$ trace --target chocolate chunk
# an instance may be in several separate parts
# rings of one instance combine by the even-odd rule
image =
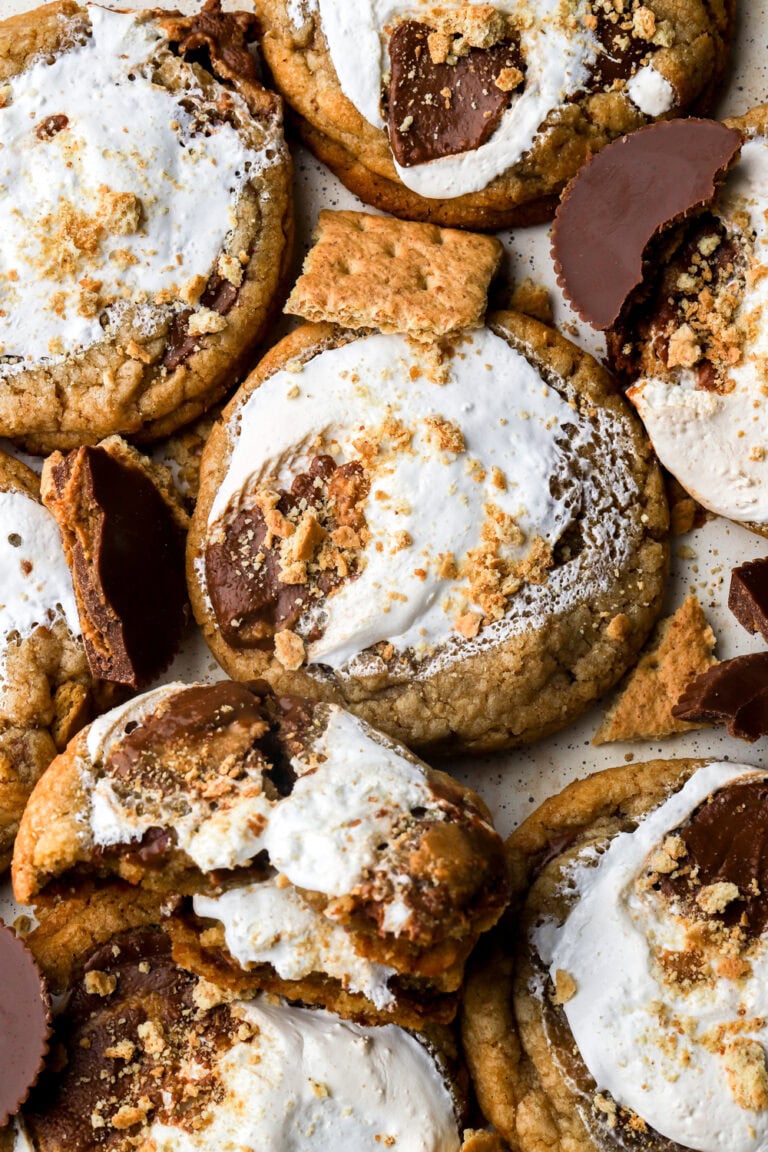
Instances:
[[[728,602],[729,609],[746,630],[752,634],[759,632],[768,640],[768,557],[740,565],[732,571]]]
[[[515,88],[523,82],[523,64],[517,43],[507,40],[487,48],[471,48],[466,55],[454,57],[455,63],[434,63],[427,44],[432,28],[413,21],[405,21],[394,28],[389,45],[391,72],[388,99],[388,118],[390,141],[395,158],[404,168],[446,156],[475,150],[490,137],[511,100],[510,84],[518,78]]]
[[[276,631],[294,626],[308,609],[319,604],[344,578],[336,568],[328,567],[297,584],[281,581],[281,537],[276,537],[267,544],[268,530],[262,507],[254,505],[240,509],[206,550],[205,558],[207,586],[216,620],[227,643],[239,648],[267,647]],[[313,459],[307,471],[296,476],[289,491],[280,490],[275,510],[283,517],[297,519],[306,510],[315,511],[324,534],[330,534],[337,525],[360,526],[358,505],[367,493],[368,482],[359,463],[351,462],[338,467],[331,456],[321,455]],[[311,641],[321,633],[313,630],[305,638]],[[350,570],[346,577],[354,579],[355,572]]]
[[[689,721],[722,724],[726,726],[729,735],[752,742],[768,732],[768,651],[738,657],[721,662],[699,676],[690,684],[671,712],[676,718]]]
[[[631,77],[649,53],[649,43],[628,32],[624,26],[626,22],[614,8],[610,7],[606,11],[601,5],[595,5],[593,11],[597,24],[595,36],[602,49],[591,69],[590,79],[587,86],[591,90],[610,89],[616,81],[625,81]]]
[[[739,888],[739,898],[729,904],[716,918],[730,925],[738,924],[752,936],[760,935],[768,924],[768,781],[761,779],[732,784],[720,790],[706,800],[675,833],[683,839],[687,852],[680,864],[693,871],[694,882],[689,872],[674,877],[666,876],[661,879],[661,891],[675,897],[697,913],[696,894],[701,888],[717,883],[733,883]]]
[[[253,81],[258,80],[258,72],[255,59],[248,49],[248,44],[255,40],[258,30],[258,23],[255,15],[243,11],[222,12],[220,0],[207,0],[200,12],[190,17],[173,17],[165,26],[170,41],[176,43],[179,54],[194,58],[201,53],[210,54],[212,70],[230,79],[238,77]]]
[[[742,141],[740,133],[713,120],[689,119],[657,123],[616,141],[587,162],[564,192],[553,227],[552,250],[560,287],[580,317],[597,329],[606,329],[615,323],[634,290],[642,283],[646,248],[660,230],[705,208],[713,200],[719,183],[738,157]]]
[[[18,1111],[40,1074],[47,1051],[50,1031],[50,1006],[40,973],[28,948],[10,929],[0,925],[0,1128]]]
[[[162,361],[162,366],[169,370],[174,370],[186,361],[200,346],[201,336],[189,334],[189,321],[193,313],[189,308],[174,314],[169,324],[166,347]],[[241,289],[220,276],[218,272],[214,270],[200,299],[200,306],[225,316],[235,306]]]
[[[64,457],[57,453],[47,462],[43,485],[44,502],[57,520],[74,583],[86,652],[93,677],[138,688],[152,680],[166,668],[177,651],[188,614],[184,561],[185,534],[166,500],[146,472],[126,455],[119,455],[100,447],[83,447]]]
[[[56,114],[48,117],[39,124],[36,129],[36,136],[42,141],[50,140],[61,131],[65,129],[69,123],[68,117],[63,114]]]

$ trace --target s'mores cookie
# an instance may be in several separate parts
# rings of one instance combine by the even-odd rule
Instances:
[[[128,1152],[135,1148],[197,1152],[326,1149],[355,1149],[378,1152],[382,1146],[417,1152],[498,1152],[500,1144],[491,1136],[481,1140],[467,1128],[466,1080],[451,1037],[441,1030],[422,1040],[394,1025],[375,1028],[266,996],[244,1002],[228,996],[174,964],[167,936],[157,926],[115,937],[91,955],[70,988],[66,1004],[56,1021],[55,1040],[60,1065],[52,1063],[22,1111],[16,1145],[34,1152]]]
[[[61,917],[79,925],[81,941],[69,934],[67,951],[74,954],[121,923],[121,901],[127,927],[136,927],[137,908],[129,886],[137,888],[139,902],[152,892],[170,916],[168,928],[179,962],[238,994],[264,989],[370,1021],[393,1020],[414,1027],[453,1017],[465,961],[480,934],[496,923],[506,903],[506,874],[501,841],[480,798],[336,706],[282,697],[224,681],[208,686],[167,685],[139,697],[93,722],[52,765],[29,801],[15,851],[13,875],[16,898],[35,904],[43,941],[61,931]],[[90,896],[94,885],[107,895]]]
[[[247,44],[255,29],[252,15],[221,12],[218,0],[209,0],[195,18],[161,11],[138,13],[60,0],[43,8],[0,22],[0,432],[43,451],[92,443],[116,431],[141,439],[156,439],[195,417],[233,385],[262,333],[282,274],[290,231],[290,164],[283,140],[280,100],[261,87]]]
[[[9,865],[16,831],[27,799],[42,771],[91,715],[93,703],[93,683],[84,649],[73,587],[54,518],[41,503],[39,479],[32,470],[10,456],[0,452],[0,584],[3,593],[0,608],[0,872]]]
[[[519,919],[478,965],[469,983],[464,1012],[464,1045],[483,1111],[514,1148],[612,1152],[625,1149],[755,1152],[768,1140],[768,1096],[766,982],[768,950],[764,837],[768,785],[764,772],[742,764],[658,761],[600,773],[572,785],[531,816],[507,842]]]
[[[549,0],[535,4],[509,0],[380,4],[367,0],[259,0],[263,53],[278,88],[297,112],[299,128],[309,147],[363,200],[401,217],[457,226],[493,229],[539,221],[552,214],[560,190],[589,156],[617,136],[662,116],[707,107],[724,72],[734,15],[732,0],[613,3],[602,0]]]
[[[235,680],[265,677],[280,691],[297,692],[341,704],[407,744],[444,750],[502,747],[533,740],[566,724],[621,676],[637,654],[659,610],[667,563],[667,510],[659,472],[636,420],[596,362],[537,320],[507,312],[484,317],[486,288],[497,257],[491,239],[352,213],[323,213],[318,241],[286,308],[314,319],[272,349],[225,410],[204,451],[199,497],[189,537],[188,576],[193,609],[215,656]]]

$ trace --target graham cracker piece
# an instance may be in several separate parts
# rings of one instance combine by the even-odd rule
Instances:
[[[328,321],[352,328],[375,328],[388,333],[401,333],[417,338],[439,337],[482,325],[487,305],[488,288],[501,260],[502,244],[493,237],[350,211],[321,211],[316,243],[307,256],[302,273],[285,305],[285,312],[313,321]]]
[[[661,621],[651,642],[627,680],[624,689],[608,711],[593,741],[595,745],[616,741],[660,738],[694,729],[704,725],[674,719],[672,709],[687,685],[698,675],[718,662],[713,655],[716,639],[697,598],[691,594],[674,615]]]

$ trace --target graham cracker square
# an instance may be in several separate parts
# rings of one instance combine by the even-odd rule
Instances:
[[[316,243],[307,256],[302,273],[285,307],[285,312],[313,321],[328,321],[352,328],[374,328],[387,333],[399,333],[422,339],[443,336],[482,325],[487,305],[488,288],[502,257],[502,244],[493,237],[357,212],[324,210],[320,214]]]

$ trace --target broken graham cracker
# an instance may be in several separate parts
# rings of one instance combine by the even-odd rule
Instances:
[[[328,321],[352,328],[370,328],[427,339],[481,326],[485,315],[489,285],[501,261],[502,244],[493,237],[350,211],[321,211],[316,242],[305,260],[303,271],[283,310],[311,321]]]
[[[65,455],[56,451],[44,464],[41,492],[44,503],[57,521],[68,566],[71,570],[87,658],[94,678],[138,688],[150,682],[169,665],[179,646],[188,613],[184,563],[187,518],[166,469],[151,462],[115,435],[94,447],[82,447]]]
[[[694,678],[717,663],[714,654],[716,638],[696,597],[691,594],[674,615],[661,621],[650,644],[631,673],[623,691],[608,711],[593,740],[595,745],[617,741],[661,738],[693,729],[702,725],[675,719],[672,711],[682,693]]]

